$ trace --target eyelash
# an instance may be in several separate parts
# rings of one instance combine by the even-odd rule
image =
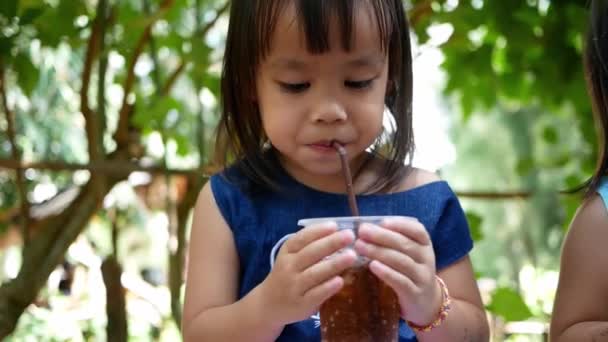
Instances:
[[[283,91],[290,93],[295,93],[293,94],[302,93],[310,87],[310,82],[300,83],[292,83],[278,82]],[[355,90],[361,90],[369,88],[372,84],[375,78],[367,80],[361,81],[345,81],[344,84],[346,87],[351,88]]]

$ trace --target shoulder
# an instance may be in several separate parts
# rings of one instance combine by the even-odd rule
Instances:
[[[575,215],[572,221],[564,243],[564,256],[568,256],[572,251],[579,255],[599,256],[603,254],[608,261],[608,253],[603,252],[608,241],[608,212],[604,202],[599,195],[593,195],[580,206]]]
[[[579,207],[571,223],[562,248],[559,279],[553,311],[551,326],[551,334],[555,336],[561,336],[568,328],[580,322],[606,320],[606,312],[604,303],[608,300],[608,273],[605,266],[608,261],[608,252],[606,248],[608,241],[608,214],[601,197],[595,193]],[[573,333],[577,333],[574,329]]]
[[[237,222],[233,221],[238,217],[239,208],[244,207],[245,196],[242,191],[243,178],[239,175],[237,171],[233,169],[228,169],[211,176],[203,188],[199,195],[199,203],[209,210],[211,208],[221,215],[227,223],[231,226]]]
[[[399,187],[398,191],[405,191],[420,187],[428,184],[441,181],[441,179],[436,173],[421,169],[417,168],[411,167],[406,174],[401,183]]]
[[[218,205],[214,195],[213,190],[211,179],[205,183],[199,193],[196,203],[195,208],[194,206],[195,213],[199,213],[203,210],[206,214],[209,210],[210,211],[220,212],[219,211]]]

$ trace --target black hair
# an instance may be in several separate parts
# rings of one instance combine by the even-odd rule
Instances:
[[[588,197],[594,193],[597,189],[601,180],[606,174],[608,170],[608,157],[607,153],[608,141],[606,134],[608,131],[608,1],[602,0],[592,0],[590,6],[590,19],[586,39],[584,54],[584,61],[585,75],[589,96],[591,97],[593,110],[598,136],[599,149],[596,169],[594,173],[584,186],[586,189],[585,196]]]
[[[414,148],[412,121],[412,59],[409,27],[402,0],[240,0],[232,2],[221,83],[221,102],[222,110],[217,132],[215,158],[216,164],[223,168],[234,162],[236,168],[252,182],[266,189],[275,190],[279,188],[275,182],[280,166],[272,152],[267,150],[259,109],[254,100],[256,91],[255,77],[257,68],[271,49],[272,37],[278,19],[288,5],[294,4],[298,23],[305,34],[308,50],[315,55],[329,51],[329,24],[334,18],[338,20],[341,36],[342,48],[348,51],[351,46],[354,13],[358,6],[367,6],[373,10],[380,35],[380,42],[389,59],[389,75],[385,103],[394,119],[394,131],[385,139],[378,139],[372,150],[372,155],[387,160],[381,176],[374,185],[374,189],[390,189],[399,183],[406,167],[405,160],[411,160]]]

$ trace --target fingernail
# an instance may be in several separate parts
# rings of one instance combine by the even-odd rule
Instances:
[[[342,231],[339,233],[343,235],[341,236],[348,237],[350,239],[354,239],[355,237],[355,235],[353,231],[349,229],[346,229]]]
[[[368,248],[367,247],[367,243],[361,240],[357,240],[355,243],[354,247],[356,251],[362,253],[366,252]]]
[[[358,257],[357,253],[353,250],[349,248],[350,249],[345,250],[344,253],[345,254],[350,258],[348,259],[353,259],[353,260],[357,258]]]

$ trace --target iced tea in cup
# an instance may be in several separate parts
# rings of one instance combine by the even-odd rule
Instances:
[[[368,268],[369,259],[359,256],[354,266],[343,273],[344,285],[340,291],[323,303],[320,309],[322,342],[393,342],[398,341],[398,336],[400,313],[397,297],[393,290],[373,274]],[[358,224],[363,223],[380,224],[387,216],[357,216],[355,217],[320,218],[299,220],[298,225],[304,227],[314,224],[330,221],[336,222],[339,230],[350,229],[358,236]]]

